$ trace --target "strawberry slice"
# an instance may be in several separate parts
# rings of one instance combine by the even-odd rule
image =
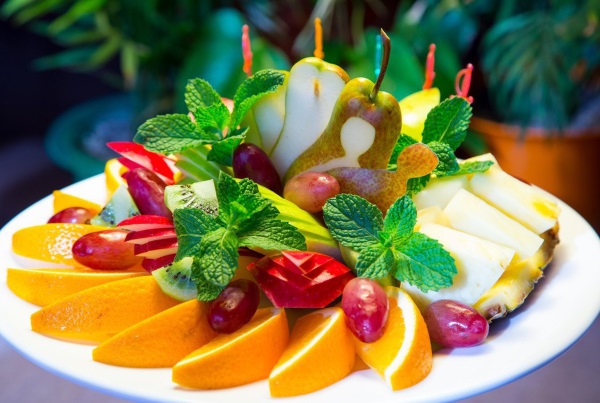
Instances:
[[[340,296],[346,283],[355,277],[348,267],[329,256],[314,252],[292,251],[284,251],[281,255],[273,257],[264,257],[249,265],[248,269],[255,278],[267,297],[276,307],[293,308],[323,308]]]
[[[162,155],[145,149],[142,145],[132,142],[108,142],[107,146],[124,157],[118,159],[120,163],[130,169],[142,167],[152,171],[162,178],[168,185],[175,183],[174,176],[175,174],[173,161]]]

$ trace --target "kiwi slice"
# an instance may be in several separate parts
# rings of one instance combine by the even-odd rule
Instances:
[[[191,257],[186,257],[182,259],[174,262],[159,269],[152,271],[152,274],[164,293],[179,301],[188,301],[196,298],[197,294],[197,287],[191,278],[191,274],[193,258]]]
[[[103,209],[94,217],[89,221],[93,225],[97,225],[109,227],[115,227],[118,223],[127,218],[134,216],[141,214],[140,213],[128,190],[126,185],[121,185],[113,194],[111,198]]]
[[[218,215],[218,201],[213,180],[205,180],[207,181],[196,182],[191,184],[177,185],[173,185],[165,187],[165,204],[173,213],[176,209],[183,208],[195,208],[200,209],[211,215]]]

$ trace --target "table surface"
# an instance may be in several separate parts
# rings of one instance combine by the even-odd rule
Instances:
[[[525,401],[532,402],[597,402],[600,395],[600,343],[600,319],[596,319],[586,334],[569,350],[550,363],[536,371],[503,387],[462,401],[476,403]],[[20,164],[19,175],[0,175],[0,210],[4,221],[46,194],[69,183],[69,177],[62,171],[53,166],[46,156],[40,140],[25,140],[0,148],[0,172],[14,172],[14,165],[26,159],[28,164]],[[4,340],[0,338],[0,402],[7,402],[90,402],[116,403],[124,400],[108,396],[103,393],[88,389],[58,377],[31,363],[14,351]],[[34,189],[30,186],[18,188],[29,193],[21,192],[19,197],[14,197],[15,189],[22,183],[33,178],[43,178],[41,186]]]

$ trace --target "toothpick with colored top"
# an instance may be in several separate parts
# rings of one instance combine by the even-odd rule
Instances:
[[[242,29],[242,51],[244,63],[243,68],[244,73],[249,77],[252,75],[252,61],[253,55],[251,50],[249,34],[249,28],[247,24],[245,24]]]
[[[455,82],[455,86],[456,96],[461,97],[468,101],[470,104],[474,101],[473,97],[468,95],[470,88],[472,76],[473,66],[470,62],[465,69],[460,70],[457,74]]]
[[[321,19],[319,18],[315,18],[314,22],[315,42],[315,49],[313,53],[314,56],[318,58],[323,59],[324,57],[322,38],[322,30]]]
[[[425,79],[422,89],[425,90],[431,88],[435,77],[434,65],[435,63],[435,54],[436,44],[430,44],[429,49],[426,60]]]

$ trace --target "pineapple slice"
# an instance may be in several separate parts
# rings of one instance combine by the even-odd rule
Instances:
[[[556,223],[560,211],[557,205],[543,194],[539,189],[518,180],[500,169],[489,169],[486,173],[475,174],[470,181],[471,189],[474,194],[520,223],[538,235],[552,228]]]
[[[468,189],[469,185],[468,177],[465,174],[460,176],[454,176],[438,178],[432,178],[425,188],[414,196],[412,199],[418,211],[419,210],[434,206],[437,206],[443,209],[457,192],[460,189]]]
[[[543,239],[536,234],[476,196],[461,188],[447,205],[444,211],[453,228],[504,246],[515,249],[518,260],[526,259],[534,255],[543,243]]]
[[[435,223],[422,223],[419,232],[439,241],[455,260],[458,272],[454,278],[452,286],[436,291],[421,292],[418,288],[403,282],[401,287],[409,293],[421,310],[432,302],[442,299],[453,299],[469,305],[476,303],[485,292],[495,284],[512,260],[515,254],[515,250]]]

